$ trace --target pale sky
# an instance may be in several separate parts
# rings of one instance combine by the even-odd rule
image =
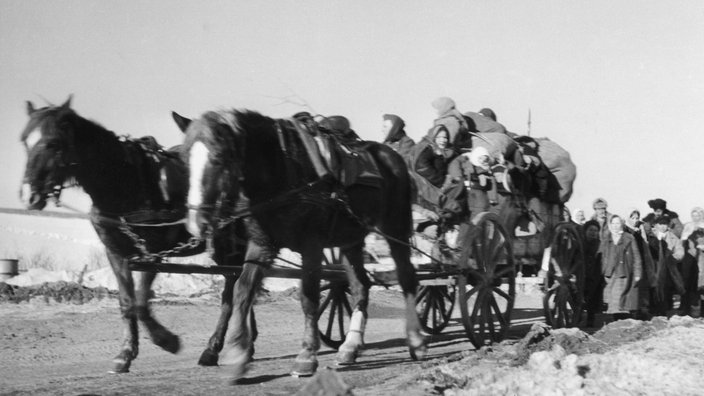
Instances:
[[[0,177],[5,188],[0,191],[0,207],[21,207],[17,194],[26,158],[18,136],[26,123],[25,100],[44,106],[44,98],[59,105],[73,92],[73,109],[119,134],[154,135],[165,147],[180,143],[182,137],[170,117],[171,109],[191,118],[211,109],[246,108],[274,117],[287,117],[304,107],[281,100],[294,94],[292,101],[305,102],[319,114],[345,114],[362,138],[381,140],[381,114],[394,113],[406,120],[408,134],[417,140],[431,127],[434,115],[430,102],[440,96],[452,96],[461,112],[491,107],[510,131],[526,133],[528,109],[532,112],[532,136],[548,136],[570,152],[579,172],[569,208],[584,208],[590,216],[592,199],[600,196],[609,200],[611,212],[621,213],[633,205],[648,213],[647,199],[661,197],[688,222],[690,209],[704,203],[704,1],[687,1],[352,1],[90,1],[0,0]],[[86,202],[82,192],[66,196],[67,203]]]

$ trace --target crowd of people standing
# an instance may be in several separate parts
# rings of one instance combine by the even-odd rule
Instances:
[[[677,214],[667,208],[667,202],[659,198],[649,200],[648,205],[653,211],[642,218],[639,209],[631,208],[623,216],[609,212],[607,200],[598,197],[593,203],[594,214],[588,220],[583,210],[574,210],[571,220],[581,226],[585,240],[585,304],[587,311],[587,326],[593,326],[596,312],[603,311],[617,319],[632,317],[638,319],[675,314],[701,316],[704,306],[700,301],[700,295],[704,293],[704,209],[696,207],[690,211],[691,221],[683,224]],[[679,307],[674,303],[679,295]]]

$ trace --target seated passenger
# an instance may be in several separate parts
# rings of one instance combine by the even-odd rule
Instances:
[[[454,156],[449,144],[449,133],[447,129],[443,124],[432,128],[424,138],[428,143],[419,153],[414,165],[414,170],[436,187],[441,187],[446,177],[448,163]]]
[[[404,129],[405,123],[403,119],[396,115],[392,114],[384,114],[383,117],[382,132],[384,136],[383,143],[391,147],[405,159],[409,157],[410,152],[415,143],[406,133]]]
[[[438,212],[441,205],[442,195],[440,188],[444,181],[446,176],[448,163],[456,156],[448,142],[449,138],[449,133],[446,127],[442,125],[437,125],[430,129],[427,135],[417,144],[413,148],[409,159],[411,174],[415,181],[416,186],[418,190],[418,203],[427,209]]]
[[[448,97],[440,97],[433,101],[432,105],[437,111],[438,118],[434,120],[434,125],[444,125],[447,129],[449,133],[449,144],[460,154],[467,151],[472,147],[472,143],[469,124],[463,115],[456,107],[454,100]]]
[[[472,215],[481,212],[489,210],[491,206],[498,204],[497,185],[492,169],[495,164],[494,160],[490,155],[487,149],[481,146],[475,148],[469,153],[463,154],[450,163],[448,170],[448,176],[443,190],[448,192],[453,189],[458,187],[465,188],[469,191],[468,204]]]

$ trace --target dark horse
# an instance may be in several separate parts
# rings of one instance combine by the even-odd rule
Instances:
[[[190,170],[190,178],[188,227],[193,234],[203,234],[232,219],[243,217],[248,239],[244,269],[235,287],[232,333],[227,342],[233,344],[232,353],[236,380],[246,372],[247,353],[254,342],[245,325],[245,317],[253,302],[254,290],[262,282],[264,268],[270,265],[279,248],[286,247],[302,255],[301,291],[300,298],[305,320],[302,350],[295,359],[293,375],[312,375],[317,368],[317,352],[320,346],[317,328],[322,252],[324,247],[341,247],[343,265],[347,266],[354,309],[350,323],[350,329],[338,354],[343,363],[352,363],[362,344],[369,285],[363,266],[364,236],[375,226],[387,237],[405,299],[405,308],[407,342],[412,358],[423,358],[427,349],[415,308],[416,279],[415,270],[410,261],[411,211],[411,186],[404,160],[388,146],[374,142],[364,142],[356,150],[365,150],[373,160],[381,175],[381,183],[376,186],[354,184],[344,187],[335,180],[320,176],[305,146],[303,126],[294,120],[277,120],[249,111],[206,112],[200,119],[193,120],[187,129],[182,155]]]
[[[128,267],[128,257],[172,250],[173,255],[191,255],[204,251],[205,244],[192,238],[182,221],[186,213],[187,169],[175,151],[165,151],[153,142],[121,138],[92,121],[84,119],[71,109],[70,98],[62,105],[37,109],[27,101],[27,111],[30,118],[21,136],[28,155],[22,190],[22,196],[28,209],[43,209],[50,197],[58,200],[63,184],[73,182],[81,186],[92,199],[91,222],[106,249],[108,258],[119,285],[120,306],[125,328],[122,349],[114,359],[114,372],[128,372],[131,363],[138,355],[138,319],[144,324],[155,344],[172,353],[178,352],[180,348],[179,338],[161,325],[151,314],[148,300],[155,273],[132,273]],[[216,365],[232,311],[232,296],[235,277],[228,274],[222,296],[222,308],[219,323],[199,361],[203,365]],[[244,246],[236,246],[233,233],[227,230],[214,236],[214,260],[219,264],[242,264]],[[135,282],[133,276],[140,278]]]

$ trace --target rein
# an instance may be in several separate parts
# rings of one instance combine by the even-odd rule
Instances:
[[[311,189],[325,181],[323,179],[319,179],[312,182],[307,183],[297,188],[285,192],[253,206],[248,205],[245,207],[235,210],[231,215],[222,218],[216,217],[215,218],[218,222],[218,229],[221,229],[235,221],[242,218],[249,217],[258,212],[275,208],[283,204],[292,196],[305,191],[306,190]],[[188,205],[188,208],[196,210],[206,208],[222,208],[224,200],[221,197],[215,205],[200,205],[196,206],[192,205]],[[311,200],[315,202],[324,202],[327,198],[322,198],[317,200],[313,199]]]

